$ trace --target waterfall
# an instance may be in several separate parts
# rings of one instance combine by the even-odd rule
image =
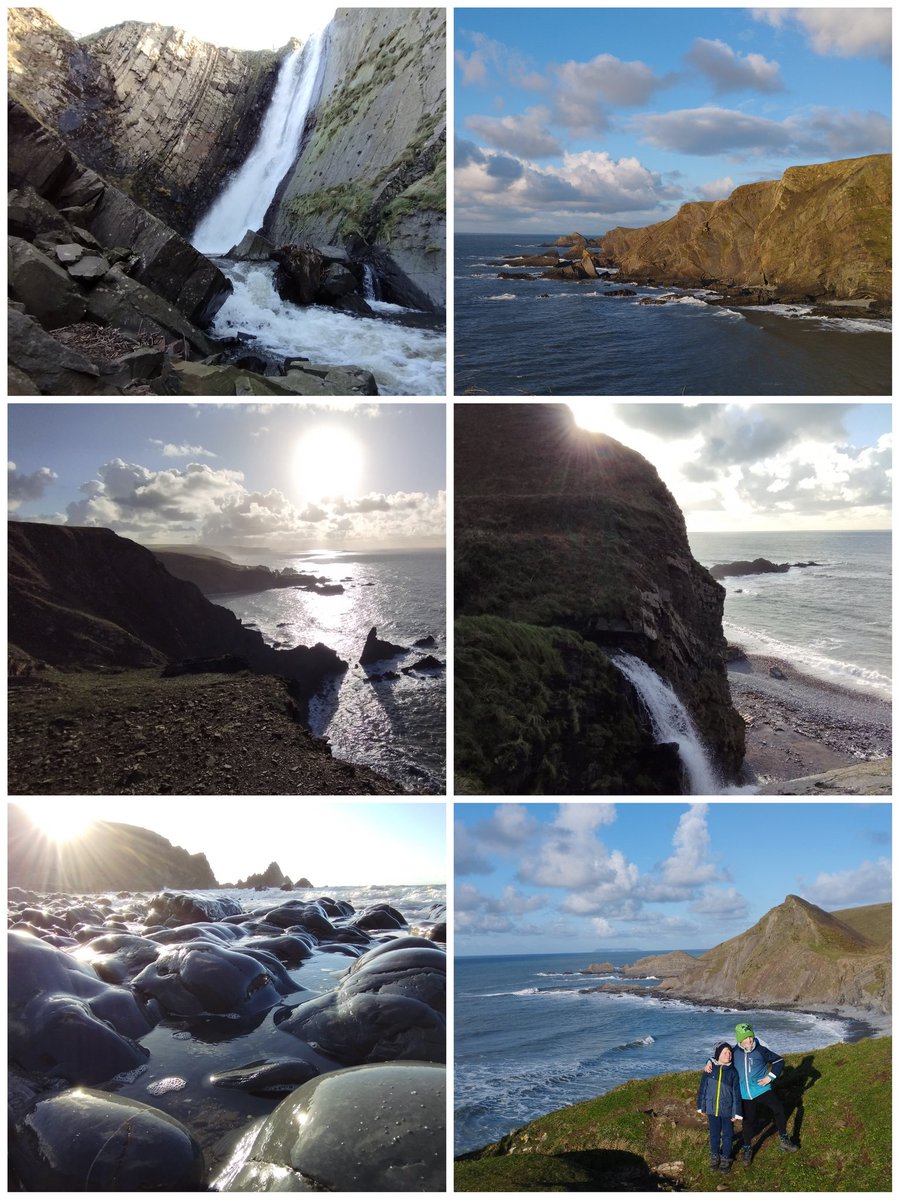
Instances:
[[[192,243],[203,254],[224,254],[240,241],[248,230],[258,230],[281,182],[293,164],[307,116],[314,102],[326,31],[312,34],[303,48],[293,51],[282,63],[276,85],[255,147],[216,200],[193,234]]]
[[[689,783],[691,795],[721,794],[724,789],[716,774],[690,715],[669,684],[661,678],[643,660],[623,652],[616,652],[609,657],[613,663],[635,688],[649,715],[653,733],[658,743],[676,743]]]
[[[364,262],[363,267],[363,296],[366,301],[377,300],[376,276],[374,270],[370,264]]]

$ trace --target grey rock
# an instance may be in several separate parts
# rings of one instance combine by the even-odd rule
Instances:
[[[248,230],[240,242],[229,250],[225,257],[238,260],[263,261],[270,259],[275,248],[268,240],[259,234]]]
[[[9,291],[11,296],[25,305],[26,310],[46,329],[53,329],[77,322],[84,315],[86,308],[84,297],[62,268],[21,238],[10,237],[8,241],[9,253]]]
[[[71,277],[89,284],[105,276],[110,270],[110,263],[102,256],[89,255],[81,258],[67,267],[67,272]]]
[[[85,248],[77,243],[65,243],[56,245],[53,252],[58,262],[66,266],[77,263],[85,254]]]
[[[10,306],[8,317],[8,354],[10,366],[10,391],[18,395],[35,393],[27,390],[26,379],[39,395],[88,395],[106,391],[99,384],[97,368],[83,355],[59,342],[44,330],[33,318]]]

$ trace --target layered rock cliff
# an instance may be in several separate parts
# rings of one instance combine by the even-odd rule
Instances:
[[[890,943],[872,938],[849,922],[791,894],[750,929],[716,947],[696,959],[687,961],[683,954],[640,960],[624,973],[635,975],[661,975],[659,992],[709,1003],[720,1002],[811,1010],[850,1008],[887,1013],[891,1011]]]
[[[40,8],[10,8],[8,15],[8,91],[62,137],[82,161],[186,237],[218,193],[223,179],[244,161],[256,138],[277,77],[278,54],[268,51],[244,51],[214,46],[171,26],[127,21],[77,41]]]
[[[525,403],[496,405],[457,405],[455,413],[456,607],[456,729],[458,788],[472,792],[663,794],[682,791],[677,754],[654,743],[642,707],[608,655],[617,648],[639,656],[670,683],[690,711],[715,762],[726,778],[734,776],[743,758],[744,727],[729,698],[721,620],[725,590],[691,557],[682,514],[653,467],[635,452],[609,438],[576,428],[570,409],[564,405]]]
[[[391,268],[380,256],[386,253],[420,289],[422,308],[444,306],[446,177],[445,50],[445,11],[439,8],[338,9],[330,30],[320,97],[312,118],[312,128],[299,157],[268,214],[264,231],[273,241],[350,242],[382,272]]]
[[[687,203],[669,220],[640,229],[614,228],[602,238],[602,261],[634,281],[668,285],[765,289],[771,299],[790,301],[865,299],[888,302],[891,295],[891,155],[872,156],[787,169],[780,180],[743,185],[724,200]]]
[[[96,892],[114,889],[153,890],[164,887],[185,888],[206,888],[219,886],[204,853],[192,854],[152,831],[137,826],[103,821],[93,822],[76,840],[59,843],[46,838],[17,804],[8,807],[8,885],[39,891],[59,890]]]
[[[30,660],[65,668],[158,667],[184,660],[235,656],[251,670],[292,680],[298,697],[311,697],[326,676],[346,670],[346,664],[324,645],[276,651],[265,643],[260,632],[245,628],[233,613],[208,601],[194,584],[174,578],[149,550],[106,529],[69,527],[25,522],[9,523],[9,640],[15,651],[14,662],[27,669]]]

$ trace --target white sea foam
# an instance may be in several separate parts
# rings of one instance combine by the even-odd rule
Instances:
[[[518,297],[511,293],[504,293],[486,297],[485,299],[491,301],[509,301],[514,300]]]
[[[268,350],[283,356],[302,355],[323,363],[352,364],[372,371],[383,394],[438,395],[444,391],[445,337],[434,331],[407,327],[378,319],[353,317],[322,306],[299,307],[281,299],[274,287],[274,263],[231,263],[219,259],[219,265],[231,279],[234,289],[214,319],[213,331],[218,338],[248,334]]]

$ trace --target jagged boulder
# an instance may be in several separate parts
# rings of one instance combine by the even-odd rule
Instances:
[[[396,657],[407,652],[407,647],[400,646],[378,638],[376,627],[371,627],[359,659],[360,665],[365,666],[371,663]]]
[[[325,271],[324,258],[318,250],[311,246],[302,246],[295,244],[286,244],[277,248],[273,256],[278,265],[274,278],[275,287],[282,299],[298,305],[309,305],[315,303],[321,289]]]

